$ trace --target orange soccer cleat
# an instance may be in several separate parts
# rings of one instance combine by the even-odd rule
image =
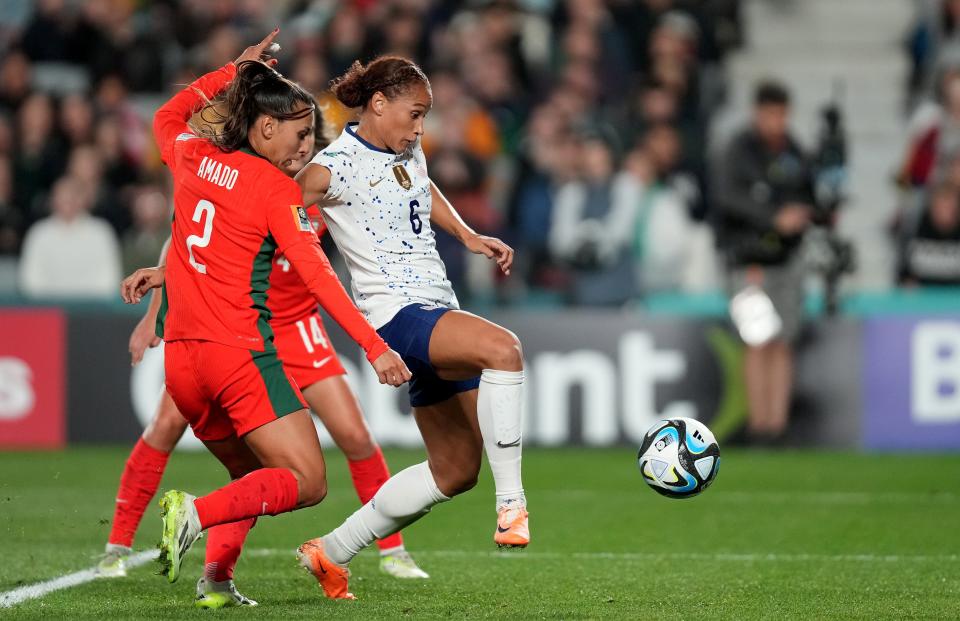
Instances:
[[[333,562],[326,556],[321,537],[304,542],[297,550],[297,557],[301,565],[316,578],[326,597],[333,599],[356,599],[354,595],[348,591],[348,581],[350,574],[349,570]]]
[[[494,541],[500,547],[525,548],[529,543],[530,539],[528,521],[528,513],[525,507],[514,508],[504,507],[499,510],[497,527],[494,534]]]

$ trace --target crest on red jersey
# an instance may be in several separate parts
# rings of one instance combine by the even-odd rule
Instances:
[[[291,210],[295,221],[300,231],[309,232],[313,230],[311,223],[306,210],[302,205],[291,205]]]

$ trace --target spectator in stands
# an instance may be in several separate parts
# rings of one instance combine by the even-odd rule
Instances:
[[[43,199],[51,185],[63,170],[65,163],[63,152],[54,134],[54,110],[50,97],[41,93],[34,93],[26,99],[19,110],[16,137],[18,141],[14,162],[14,193],[16,205],[22,210],[27,221],[31,222],[44,214],[45,207]]]
[[[908,106],[912,108],[915,98],[927,95],[932,91],[938,75],[944,68],[955,65],[960,58],[960,0],[922,0],[916,4],[918,10],[913,24],[908,33],[906,45],[911,64],[907,87],[908,95]]]
[[[25,295],[32,297],[59,297],[115,299],[121,275],[120,252],[116,237],[108,223],[89,214],[91,203],[90,191],[85,184],[69,177],[64,177],[56,182],[51,194],[51,215],[33,225],[28,231],[23,243],[23,251],[19,269],[20,290]]]
[[[121,191],[124,187],[136,182],[138,175],[138,170],[133,164],[125,149],[120,124],[117,118],[109,115],[103,117],[97,122],[94,139],[96,148],[101,158],[104,172],[104,177],[110,186]]]
[[[805,154],[789,132],[789,94],[781,84],[770,81],[759,84],[755,93],[752,125],[737,134],[715,164],[715,205],[718,221],[718,240],[725,256],[731,296],[745,291],[756,294],[745,299],[768,299],[754,307],[764,309],[763,315],[771,329],[757,338],[748,337],[749,326],[737,325],[747,344],[745,356],[745,376],[750,414],[748,432],[760,439],[774,438],[782,434],[787,424],[793,376],[793,356],[792,343],[799,333],[803,299],[803,273],[799,247],[813,215],[813,176]]]
[[[23,226],[23,213],[14,205],[13,180],[13,167],[9,156],[0,155],[0,256],[16,256],[19,250]]]
[[[145,185],[136,189],[132,203],[132,211],[133,225],[123,234],[122,241],[123,273],[131,273],[140,268],[154,265],[163,245],[170,234],[170,210],[167,199],[157,186]]]
[[[26,55],[21,50],[14,50],[5,54],[0,62],[0,110],[11,114],[15,113],[30,94],[31,65]]]
[[[77,146],[70,153],[66,173],[70,177],[86,186],[91,198],[90,214],[106,219],[114,228],[118,235],[128,228],[131,220],[129,211],[120,201],[118,195],[118,189],[106,182],[102,155],[93,144]]]
[[[900,180],[903,184],[921,188],[930,182],[937,183],[943,179],[946,168],[954,158],[960,154],[960,72],[952,71],[945,74],[942,83],[939,105],[923,106],[911,123],[911,136],[899,175]]]
[[[677,291],[686,289],[693,233],[687,207],[682,197],[671,185],[669,175],[679,150],[675,132],[667,125],[652,128],[639,147],[625,157],[622,174],[630,175],[642,188],[636,214],[633,239],[633,257],[639,289],[645,294],[667,291]]]
[[[947,180],[934,187],[929,202],[914,230],[908,234],[901,248],[898,273],[898,282],[905,286],[928,285],[960,285],[960,192],[956,186]]]
[[[581,154],[578,164],[582,167],[578,178],[559,187],[555,201],[549,240],[554,257],[570,266],[574,273],[568,297],[572,304],[605,306],[622,304],[634,297],[635,293],[631,249],[636,211],[640,203],[641,185],[632,175],[616,175],[613,149],[608,142],[597,135],[582,140],[579,149]]]
[[[94,121],[94,112],[87,95],[79,93],[75,93],[65,96],[60,104],[59,125],[68,146],[73,147],[93,141]]]

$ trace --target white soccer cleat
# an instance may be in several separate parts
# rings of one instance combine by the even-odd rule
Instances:
[[[125,577],[127,575],[126,568],[126,558],[133,552],[130,548],[123,546],[111,544],[107,544],[106,549],[103,556],[95,568],[95,572],[98,577],[111,578]]]
[[[428,579],[429,575],[419,567],[409,553],[405,550],[399,550],[390,554],[382,555],[380,559],[380,571],[396,578],[405,579]]]
[[[217,609],[227,607],[243,606],[250,607],[257,606],[258,602],[240,594],[235,585],[233,579],[219,582],[211,581],[203,577],[197,581],[195,607],[209,609]]]

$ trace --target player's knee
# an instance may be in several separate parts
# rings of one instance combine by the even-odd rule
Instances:
[[[355,461],[364,459],[369,457],[375,452],[375,446],[369,431],[365,428],[352,429],[348,432],[336,438],[336,443],[348,460]]]
[[[298,487],[298,506],[302,507],[315,505],[321,502],[327,494],[327,483],[323,474],[314,472],[295,471],[294,474],[297,479]]]
[[[186,421],[175,411],[173,416],[166,416],[162,415],[155,418],[144,432],[143,437],[144,441],[152,447],[164,452],[171,452],[183,434],[187,426]]]
[[[523,357],[521,344],[517,336],[510,331],[502,329],[497,332],[496,336],[489,341],[482,363],[484,368],[509,371],[519,371],[523,369]]]

